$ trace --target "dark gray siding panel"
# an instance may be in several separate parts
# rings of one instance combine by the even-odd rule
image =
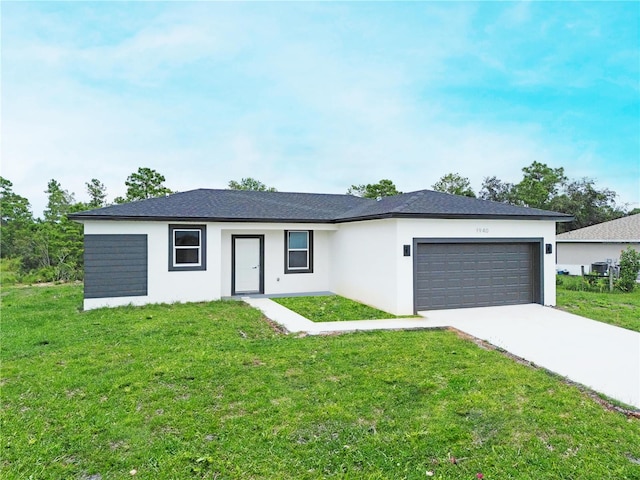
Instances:
[[[442,309],[534,303],[538,301],[539,281],[537,273],[538,257],[537,245],[533,243],[417,243],[415,266],[415,296],[416,310]]]
[[[147,235],[99,235],[84,235],[84,255],[85,269],[84,292],[85,298],[97,298],[135,296],[144,296],[148,294],[147,285],[148,254],[147,249]]]

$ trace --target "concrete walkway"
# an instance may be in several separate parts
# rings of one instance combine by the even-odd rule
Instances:
[[[313,335],[340,332],[347,332],[373,330],[393,330],[416,329],[433,328],[439,325],[431,325],[429,321],[424,318],[418,318],[371,320],[324,322],[313,322],[302,316],[267,298],[243,297],[242,300],[255,308],[261,310],[266,317],[281,325],[290,332],[295,333],[301,332]]]
[[[424,318],[352,321],[315,323],[266,298],[243,298],[247,303],[259,309],[269,318],[282,325],[290,332],[304,332],[311,334],[367,330],[411,329],[452,327],[505,350],[528,361],[629,405],[640,408],[640,333],[616,327],[548,307],[535,304],[510,306],[444,310],[419,312]]]

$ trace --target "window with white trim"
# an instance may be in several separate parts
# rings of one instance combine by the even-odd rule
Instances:
[[[169,225],[169,241],[170,245],[169,252],[169,270],[174,271],[181,271],[206,270],[206,227],[203,225]]]
[[[285,232],[285,273],[313,273],[313,231],[307,231],[289,230]]]

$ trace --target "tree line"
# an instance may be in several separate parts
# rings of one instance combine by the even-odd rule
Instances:
[[[83,226],[68,219],[68,214],[108,206],[106,186],[99,180],[94,178],[84,184],[90,201],[77,202],[74,194],[64,189],[56,179],[50,179],[46,188],[47,202],[42,218],[36,218],[33,214],[29,200],[13,191],[13,183],[7,179],[0,177],[0,255],[2,259],[3,282],[14,280],[29,283],[80,280],[83,276]],[[122,203],[167,195],[173,192],[164,185],[165,177],[154,170],[147,168],[139,168],[137,172],[132,173],[125,182],[127,189],[126,196],[114,198],[113,203]]]
[[[10,180],[0,177],[0,256],[2,260],[2,282],[18,281],[28,283],[82,280],[83,274],[83,226],[69,219],[68,214],[104,207],[110,204],[119,204],[165,196],[175,192],[165,186],[166,177],[152,168],[141,167],[126,178],[126,194],[107,202],[107,187],[99,180],[94,178],[84,184],[89,202],[77,201],[74,194],[64,189],[57,180],[51,179],[46,186],[47,203],[41,219],[34,216],[28,199],[16,193]],[[249,177],[239,181],[231,180],[228,184],[229,189],[246,190],[277,191],[272,187],[268,187],[261,182]]]
[[[616,204],[617,193],[607,188],[598,188],[594,180],[588,178],[570,179],[565,175],[564,168],[552,168],[540,162],[533,162],[531,165],[523,168],[521,180],[517,183],[504,182],[495,176],[484,177],[479,193],[474,192],[469,179],[457,173],[447,173],[431,186],[434,191],[476,198],[513,205],[555,211],[572,215],[575,219],[571,222],[557,224],[557,234],[608,221],[628,215],[640,213],[640,207],[627,212],[625,207]],[[400,193],[391,180],[384,179],[375,184],[353,185],[346,193],[377,199]]]
[[[67,218],[72,213],[108,206],[106,186],[99,180],[94,178],[84,184],[89,202],[80,202],[55,179],[49,181],[46,188],[47,202],[42,218],[34,217],[29,200],[13,191],[13,183],[7,179],[0,177],[0,254],[4,270],[10,270],[17,280],[29,283],[52,281],[81,280],[83,275],[83,236],[82,225]],[[579,228],[639,212],[639,208],[627,213],[615,203],[616,193],[606,188],[597,188],[594,181],[589,179],[569,180],[561,168],[552,168],[534,161],[530,166],[522,168],[523,178],[516,184],[506,183],[494,176],[484,178],[481,190],[476,194],[471,187],[469,179],[457,173],[448,173],[431,186],[436,191],[517,205],[568,213],[575,217],[574,222],[558,224],[559,232]],[[126,195],[112,199],[114,205],[168,195],[175,192],[165,186],[166,179],[161,173],[149,168],[140,168],[125,179]],[[353,185],[347,189],[347,194],[377,199],[402,193],[390,179],[382,179],[378,183]],[[263,191],[278,191],[251,177],[228,181],[228,189]],[[4,272],[3,282],[9,278]]]

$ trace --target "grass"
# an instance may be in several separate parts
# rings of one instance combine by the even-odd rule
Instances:
[[[338,295],[325,295],[321,296],[305,296],[278,298],[272,298],[272,300],[314,322],[348,321],[353,320],[398,318],[397,316],[343,297]]]
[[[603,408],[584,393],[549,374],[517,364],[496,351],[484,350],[448,331],[364,332],[344,335],[297,338],[279,333],[255,310],[238,301],[105,309],[81,313],[81,287],[63,286],[2,289],[2,319],[0,441],[0,476],[4,479],[127,479],[134,468],[138,479],[317,479],[425,479],[427,470],[435,472],[434,478],[471,479],[482,471],[487,479],[561,479],[597,478],[636,479],[640,477],[640,421]]]
[[[573,290],[573,286],[564,284],[575,280],[563,278],[563,283],[557,286],[557,306],[565,311],[624,328],[640,332],[640,286],[630,293],[623,293],[618,291],[610,292],[597,292]]]

